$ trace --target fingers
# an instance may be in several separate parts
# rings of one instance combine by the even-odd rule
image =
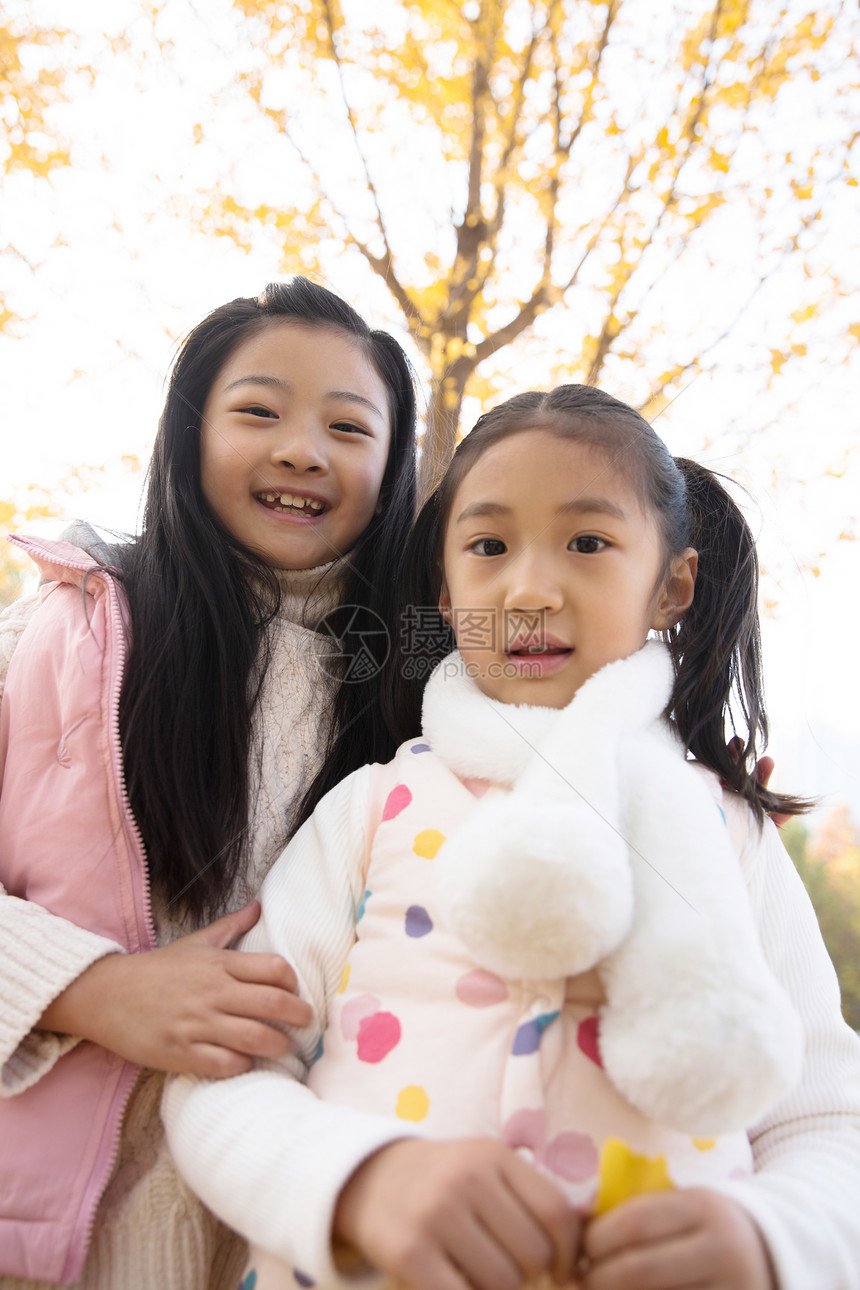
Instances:
[[[766,1246],[753,1220],[735,1201],[701,1187],[682,1191],[637,1197],[589,1223],[582,1246],[589,1266],[581,1281],[582,1290],[688,1290],[689,1286],[704,1290],[774,1290],[775,1282]]]
[[[447,1250],[453,1266],[461,1271],[469,1286],[476,1290],[518,1290],[525,1280],[541,1271],[546,1264],[536,1260],[531,1267],[525,1267],[529,1260],[525,1255],[522,1241],[516,1238],[524,1233],[508,1231],[502,1236],[497,1227],[490,1230],[461,1211],[462,1223],[460,1230],[453,1229],[448,1238]],[[548,1241],[543,1243],[546,1254],[550,1253]]]
[[[294,969],[284,958],[277,954],[224,950],[224,961],[228,971],[237,981],[252,982],[273,986],[285,991],[293,992],[297,989],[298,981]]]
[[[196,1076],[201,1078],[216,1079],[228,1078],[246,1073],[251,1070],[253,1063],[250,1057],[238,1052],[209,1043],[201,1043],[191,1047],[183,1057],[182,1065],[174,1068],[180,1073]]]
[[[234,988],[223,996],[222,1011],[230,1015],[264,1021],[283,1026],[302,1027],[310,1024],[313,1018],[313,1010],[309,1004],[288,990],[254,983],[248,984],[236,982]]]
[[[616,1207],[588,1223],[583,1240],[583,1250],[588,1259],[596,1262],[631,1246],[660,1241],[693,1228],[696,1223],[696,1215],[690,1212],[686,1193],[677,1192],[654,1195],[642,1195]]]
[[[260,917],[260,904],[256,899],[241,909],[222,916],[207,926],[189,934],[186,939],[194,939],[219,948],[226,948],[237,938],[252,928]]]
[[[548,1268],[556,1282],[561,1285],[570,1281],[573,1275],[579,1249],[582,1221],[571,1207],[558,1187],[514,1153],[510,1158],[504,1175],[517,1200],[537,1222],[543,1248],[541,1252],[533,1245],[531,1254],[526,1253],[527,1236],[523,1231],[521,1248],[528,1261],[520,1265],[531,1275]]]
[[[571,1280],[580,1222],[556,1186],[500,1142],[487,1140],[427,1141],[405,1140],[389,1144],[362,1164],[341,1192],[334,1219],[334,1233],[364,1254],[368,1261],[416,1290],[515,1290],[552,1266],[560,1281]],[[436,1267],[435,1280],[429,1277],[430,1266]]]
[[[763,787],[767,787],[774,770],[774,761],[772,757],[765,755],[758,759],[755,769],[755,776],[757,783]]]

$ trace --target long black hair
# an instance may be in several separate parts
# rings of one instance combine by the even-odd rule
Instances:
[[[422,688],[433,665],[454,647],[453,633],[435,609],[440,595],[444,533],[457,489],[479,456],[509,435],[539,428],[591,447],[622,472],[660,528],[667,573],[672,560],[690,546],[698,551],[698,568],[693,603],[678,625],[663,634],[672,654],[676,680],[665,715],[673,721],[688,751],[748,802],[759,822],[767,811],[793,815],[808,810],[813,803],[766,789],[755,780],[755,760],[768,742],[758,614],[758,565],[753,536],[738,506],[713,472],[691,461],[674,457],[641,414],[603,391],[586,385],[563,385],[549,392],[534,391],[515,396],[479,418],[473,430],[460,442],[442,482],[418,515],[406,550],[400,584],[400,601],[422,615],[419,649],[407,632],[401,634],[399,651],[389,664],[388,684],[395,692],[400,740],[419,733]]]
[[[305,327],[334,328],[360,345],[386,386],[390,406],[391,442],[376,515],[348,556],[344,601],[359,612],[345,615],[344,652],[381,638],[362,631],[364,614],[394,632],[393,570],[413,517],[415,501],[415,396],[412,370],[398,343],[385,332],[375,331],[340,297],[303,278],[268,285],[258,298],[239,298],[214,310],[185,338],[173,366],[150,467],[142,533],[117,551],[116,561],[129,601],[132,643],[119,714],[128,796],[146,848],[152,884],[169,903],[176,902],[189,921],[197,922],[220,913],[246,858],[252,717],[268,662],[267,626],[277,612],[281,595],[276,574],[215,521],[202,493],[200,477],[200,416],[213,382],[236,346],[272,322],[293,321]],[[336,690],[325,762],[305,801],[313,804],[331,784],[367,761],[388,759],[394,746],[379,696],[379,670],[372,668]]]

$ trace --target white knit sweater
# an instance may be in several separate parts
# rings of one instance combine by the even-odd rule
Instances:
[[[83,1290],[142,1290],[143,1286],[172,1290],[234,1290],[244,1257],[244,1243],[215,1220],[179,1178],[167,1149],[158,1110],[164,1075],[147,1069],[139,1077],[126,1112],[117,1163],[97,1213],[93,1241],[82,1279],[75,1284]],[[327,732],[331,684],[319,659],[335,647],[311,628],[341,599],[344,566],[281,574],[282,605],[270,633],[270,661],[258,710],[251,767],[252,841],[248,866],[228,906],[236,909],[251,898],[284,844],[294,808],[319,767]],[[29,1030],[22,1018],[38,1016],[59,993],[98,958],[119,948],[28,902],[8,897],[0,886],[0,1094],[10,1096],[42,1075],[76,1040]],[[36,594],[22,599],[0,615],[0,694],[13,651],[40,600]],[[152,908],[161,945],[188,930],[154,898]],[[38,1283],[0,1275],[1,1290],[36,1290]]]
[[[340,1276],[331,1257],[331,1220],[340,1189],[361,1162],[382,1146],[417,1131],[403,1121],[319,1101],[302,1082],[327,1025],[328,1004],[339,988],[354,939],[373,827],[379,821],[380,768],[364,767],[329,794],[270,873],[262,891],[263,916],[245,940],[244,949],[284,953],[297,969],[302,993],[315,1009],[312,1025],[295,1034],[295,1049],[280,1063],[265,1063],[246,1075],[217,1082],[180,1077],[169,1082],[163,1107],[170,1145],[183,1175],[221,1217],[260,1247],[300,1269],[319,1285],[347,1287],[356,1284]],[[806,1050],[800,1082],[749,1131],[756,1175],[718,1184],[750,1213],[767,1239],[782,1290],[860,1290],[860,1043],[842,1019],[836,978],[803,887],[770,820],[759,833],[744,803],[726,792],[722,801],[732,842],[739,856],[764,957],[800,1015]],[[503,708],[487,699],[469,738],[429,739],[436,754],[460,776],[486,778],[488,767],[514,761],[532,731],[521,724],[537,710]]]

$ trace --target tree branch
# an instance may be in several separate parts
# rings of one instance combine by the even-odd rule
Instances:
[[[393,256],[381,210],[378,194],[360,141],[357,121],[347,94],[341,58],[337,47],[336,36],[337,27],[332,0],[322,0],[322,8],[328,36],[331,55],[336,68],[341,96],[347,115],[354,145],[362,167],[366,184],[374,205],[375,223],[382,240],[384,252],[381,257],[374,256],[360,239],[352,233],[349,222],[325,193],[326,199],[339,216],[347,231],[347,240],[356,246],[376,273],[383,278],[403,311],[410,329],[417,336],[424,322],[414,302],[400,282],[395,271]]]

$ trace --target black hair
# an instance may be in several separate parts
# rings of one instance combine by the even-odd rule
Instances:
[[[246,859],[252,717],[268,662],[267,627],[279,608],[280,590],[276,573],[242,545],[214,518],[203,495],[200,476],[200,416],[213,382],[236,347],[262,328],[281,321],[340,331],[361,347],[386,386],[390,406],[391,440],[376,515],[349,554],[343,603],[358,608],[344,633],[343,653],[366,643],[362,617],[370,612],[393,633],[396,612],[391,575],[413,517],[415,502],[415,396],[412,370],[399,344],[385,332],[371,330],[356,311],[332,292],[303,278],[268,285],[258,298],[239,298],[214,310],[186,337],[174,361],[150,467],[142,533],[117,551],[116,563],[129,600],[132,645],[121,696],[119,718],[129,801],[142,835],[154,887],[194,923],[221,913]],[[332,784],[367,761],[388,759],[395,745],[379,695],[379,669],[367,668],[367,676],[337,686],[323,766],[304,799],[311,807]]]
[[[738,506],[713,473],[690,460],[674,459],[648,422],[635,410],[596,387],[566,384],[547,392],[533,391],[513,397],[479,418],[473,430],[459,443],[444,478],[419,513],[405,553],[400,589],[401,604],[421,607],[424,646],[418,657],[403,643],[389,666],[389,685],[397,691],[398,738],[409,738],[419,732],[422,688],[433,665],[454,647],[453,633],[440,615],[433,616],[441,585],[444,536],[454,497],[463,478],[482,454],[509,435],[540,428],[564,438],[586,444],[624,474],[646,508],[659,522],[667,574],[673,559],[689,547],[698,551],[698,569],[692,605],[676,627],[662,634],[671,652],[676,677],[665,715],[673,721],[687,750],[749,803],[759,823],[767,811],[793,815],[808,810],[814,803],[766,790],[755,778],[755,763],[767,740],[758,613],[758,565],[753,536]]]

